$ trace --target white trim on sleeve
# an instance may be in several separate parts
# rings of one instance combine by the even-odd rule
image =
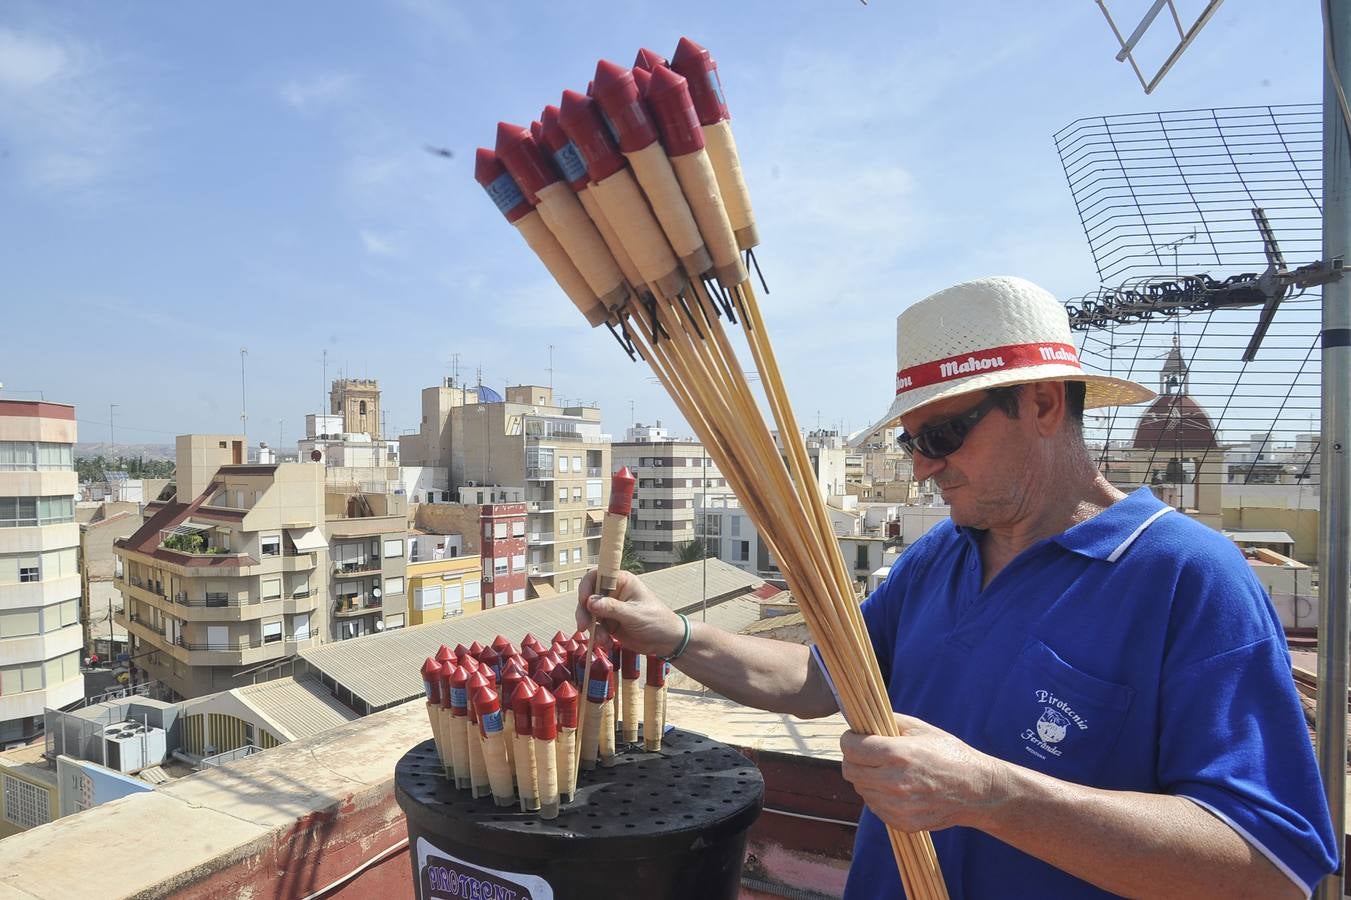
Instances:
[[[1172,507],[1164,507],[1153,514],[1142,523],[1120,544],[1115,548],[1107,558],[1106,562],[1116,562],[1145,530],[1158,519],[1165,514],[1172,511]]]
[[[1306,898],[1311,897],[1313,892],[1312,886],[1306,885],[1298,875],[1282,860],[1253,835],[1222,812],[1210,804],[1186,794],[1178,795],[1202,807],[1230,827],[1263,855],[1279,870],[1302,890]]]
[[[844,709],[840,696],[822,656],[816,643],[809,644],[809,651],[819,670],[822,674],[831,693],[835,700],[838,709],[843,713]]]

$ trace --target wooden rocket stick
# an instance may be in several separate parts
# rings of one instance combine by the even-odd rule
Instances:
[[[531,723],[535,746],[536,784],[538,788],[540,817],[545,820],[556,818],[559,812],[560,802],[556,753],[557,734],[556,701],[549,689],[541,686],[531,699]]]
[[[580,700],[579,693],[571,682],[563,682],[555,691],[558,728],[556,744],[556,764],[559,792],[561,797],[570,802],[575,798],[577,768],[577,730]]]
[[[508,807],[515,804],[515,795],[512,784],[512,773],[507,755],[503,716],[497,692],[490,687],[483,687],[475,693],[472,701],[477,714],[482,747],[482,752],[494,800],[498,807]]]

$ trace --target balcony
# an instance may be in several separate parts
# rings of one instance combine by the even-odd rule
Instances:
[[[602,526],[600,525],[586,524],[584,535],[588,539],[601,537],[602,531]]]
[[[527,574],[533,576],[553,576],[558,570],[556,564],[552,562],[542,562],[540,563],[532,563],[527,566]]]
[[[555,536],[553,532],[531,532],[527,534],[527,543],[533,544],[555,543]]]
[[[335,616],[346,617],[364,615],[374,611],[380,611],[383,607],[381,598],[370,595],[340,596],[335,605],[334,612]]]
[[[553,501],[545,500],[532,500],[526,502],[527,512],[534,513],[552,513],[555,509],[555,505]]]
[[[380,574],[381,566],[379,559],[371,560],[364,560],[335,563],[333,569],[333,578],[351,578]]]
[[[593,478],[597,478],[602,476],[602,469],[599,467],[587,467],[587,476]]]
[[[531,466],[527,466],[525,475],[528,480],[544,481],[546,480],[551,481],[555,479],[555,475],[552,467]]]

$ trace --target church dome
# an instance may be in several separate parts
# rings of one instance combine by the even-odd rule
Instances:
[[[1163,453],[1181,450],[1201,451],[1218,449],[1219,445],[1213,424],[1204,409],[1186,394],[1174,393],[1159,396],[1140,419],[1135,431],[1132,447],[1138,450],[1156,450]]]
[[[487,404],[492,403],[500,403],[504,402],[502,397],[498,392],[491,388],[480,384],[476,388],[479,403]]]

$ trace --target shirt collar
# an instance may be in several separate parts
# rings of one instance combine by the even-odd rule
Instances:
[[[1094,516],[1048,539],[1071,551],[1093,559],[1115,562],[1138,536],[1156,519],[1171,508],[1157,499],[1148,486],[1142,486]],[[954,525],[956,531],[977,551],[982,530]]]

